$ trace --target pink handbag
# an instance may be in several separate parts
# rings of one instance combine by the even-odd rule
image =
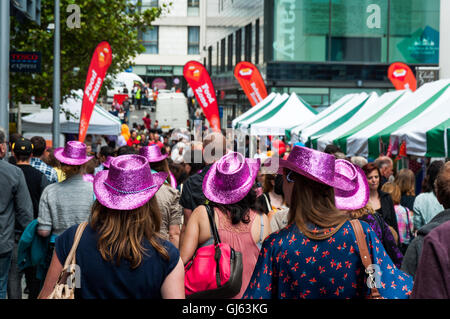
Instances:
[[[192,259],[185,267],[185,290],[186,298],[191,299],[220,299],[231,298],[237,295],[240,291],[242,284],[242,274],[243,270],[242,257],[241,253],[234,250],[229,244],[221,243],[214,220],[214,213],[209,205],[206,205],[212,235],[214,239],[214,244],[198,248]]]

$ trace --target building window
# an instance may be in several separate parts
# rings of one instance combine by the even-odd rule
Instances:
[[[220,59],[220,70],[221,72],[225,72],[225,66],[226,56],[225,51],[226,53],[225,47],[226,43],[226,39],[225,38],[221,40],[221,44]]]
[[[227,63],[228,67],[227,66],[228,71],[234,70],[233,69],[233,34],[230,34],[228,37],[228,46],[227,50],[228,54],[228,59]]]
[[[199,54],[199,48],[200,40],[199,42],[200,36],[200,27],[196,26],[191,26],[189,27],[188,28],[188,55],[194,55]]]
[[[236,64],[242,61],[242,29],[240,29],[236,31],[236,60],[235,62]]]
[[[251,62],[252,50],[252,26],[251,24],[247,24],[249,25],[245,26],[245,44],[244,49],[245,61]]]
[[[208,70],[209,74],[212,74],[212,53],[213,49],[212,46],[209,46],[208,49]]]
[[[152,29],[147,31],[142,34],[142,43],[145,48],[145,53],[150,54],[158,54],[159,50],[158,49],[159,31],[159,27],[154,25]]]
[[[144,10],[148,9],[155,7],[158,7],[158,0],[141,0],[142,2],[142,11],[146,11]]]
[[[199,0],[188,0],[187,15],[190,16],[199,16]]]
[[[260,45],[260,22],[258,18],[255,22],[255,64],[259,64]]]

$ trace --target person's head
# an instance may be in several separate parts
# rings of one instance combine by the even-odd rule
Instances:
[[[0,129],[0,159],[1,159],[6,155],[7,151],[7,146],[6,135],[4,130],[1,126]]]
[[[46,164],[52,167],[60,167],[60,163],[59,162],[54,155],[54,149],[51,147],[50,147],[46,149],[45,154],[46,152],[45,160],[44,160]]]
[[[83,174],[84,172],[83,166],[88,162],[94,158],[93,156],[87,156],[87,152],[88,148],[84,143],[77,141],[68,141],[64,147],[61,147],[54,150],[54,155],[61,164],[61,169],[64,173],[67,179],[68,179],[74,176]]]
[[[202,152],[201,150],[197,150],[191,148],[186,151],[183,156],[185,170],[188,176],[195,175],[198,171],[203,169],[205,165],[203,161]]]
[[[423,183],[422,191],[425,192],[431,192],[435,193],[434,183],[441,169],[444,165],[444,162],[440,160],[431,163],[428,168],[426,172],[426,174]]]
[[[447,162],[442,168],[436,179],[435,184],[436,196],[438,200],[444,208],[445,209],[450,209],[450,162]]]
[[[257,173],[260,167],[260,160],[246,159],[241,153],[231,152],[220,159],[212,165],[204,177],[202,187],[203,192],[206,198],[210,201],[212,206],[217,207],[224,212],[229,212],[233,225],[241,222],[248,223],[249,219],[249,209],[253,209],[256,198],[256,193],[253,188]]]
[[[46,143],[45,139],[41,136],[35,136],[31,138],[31,141],[33,145],[33,151],[32,156],[37,158],[41,158],[46,148]]]
[[[361,168],[364,172],[366,176],[369,186],[369,187],[372,192],[378,190],[380,183],[380,179],[381,175],[379,169],[375,163],[368,163]]]
[[[342,150],[337,146],[333,144],[330,144],[326,146],[324,150],[324,153],[331,154],[333,155],[334,154],[338,152],[341,152],[342,154]]]
[[[286,160],[282,159],[268,159],[268,165],[274,160],[278,161],[278,173],[283,173],[283,190],[285,202],[289,206],[288,223],[295,222],[301,231],[310,238],[318,240],[327,238],[333,235],[348,218],[347,212],[363,207],[367,204],[369,197],[369,187],[361,169],[346,160],[336,159],[333,155],[321,152],[305,147],[295,146]],[[307,224],[312,224],[323,229],[321,230],[312,230]]]
[[[13,148],[14,147],[12,147],[14,143],[21,139],[22,137],[22,135],[18,133],[12,133],[11,135],[10,133],[9,141],[9,145],[11,152]]]
[[[383,176],[388,179],[389,179],[389,177],[393,175],[393,162],[391,158],[387,156],[381,156],[377,158],[374,163],[379,169],[381,176],[379,177]]]
[[[109,262],[119,264],[124,260],[128,261],[132,270],[140,266],[147,250],[143,244],[146,239],[151,245],[164,259],[168,260],[168,253],[161,243],[159,233],[161,226],[161,214],[156,200],[154,196],[164,182],[166,174],[162,173],[152,174],[148,163],[144,157],[136,155],[127,155],[115,158],[111,163],[110,170],[97,173],[94,180],[94,191],[96,198],[92,208],[91,226],[98,235],[97,247],[103,259]]]
[[[351,158],[351,162],[355,165],[359,166],[361,168],[368,163],[367,159],[361,156],[354,156],[352,157]]]
[[[320,227],[326,228],[335,227],[347,220],[348,218],[347,214],[337,209],[335,205],[335,192],[333,187],[322,183],[317,182],[302,175],[285,168],[283,176],[283,189],[286,201],[290,207],[288,215],[288,223],[295,223],[300,230],[306,235],[311,238],[318,239],[326,235],[319,232],[317,233],[308,228],[307,224],[312,223]]]
[[[112,147],[106,146],[102,146],[100,150],[100,162],[103,163],[105,162],[108,156],[114,156],[115,151]]]
[[[401,200],[401,195],[400,188],[396,183],[392,182],[387,182],[385,183],[384,183],[381,189],[382,191],[387,193],[390,194],[391,197],[393,201],[394,205],[399,205]]]
[[[226,144],[226,139],[224,135],[218,132],[214,132],[209,134],[204,138],[203,143],[203,155],[204,161],[207,165],[211,164],[215,162],[221,158],[227,153]]]
[[[263,189],[265,193],[268,193],[274,190],[276,174],[265,174],[264,177]]]
[[[133,129],[132,131],[131,129],[131,137],[132,139],[136,139],[137,137],[137,131]]]
[[[29,163],[33,150],[33,145],[30,140],[24,138],[20,138],[12,144],[12,148],[13,154],[19,164],[19,162],[25,163]]]
[[[415,176],[413,171],[409,169],[404,168],[399,171],[395,179],[395,183],[399,186],[401,194],[404,195],[415,196]]]
[[[117,151],[117,156],[125,155],[130,154],[136,154],[137,152],[134,147],[128,146],[129,145],[125,145],[120,147],[119,148]]]

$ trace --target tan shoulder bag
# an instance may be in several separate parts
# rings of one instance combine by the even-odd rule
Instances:
[[[368,274],[368,280],[372,281],[374,278],[372,274],[369,270],[369,266],[373,264],[369,252],[364,232],[361,224],[359,220],[355,219],[350,221],[352,226],[356,237],[358,249],[359,249],[360,255],[363,265],[365,269],[365,273]],[[377,288],[373,287],[369,296],[368,295],[368,299],[383,299],[380,294]]]
[[[71,249],[65,261],[63,269],[55,286],[52,292],[48,297],[48,299],[74,299],[75,288],[76,274],[76,253],[77,247],[82,236],[84,230],[88,223],[89,222],[84,222],[79,225],[76,232],[74,237],[74,241]]]

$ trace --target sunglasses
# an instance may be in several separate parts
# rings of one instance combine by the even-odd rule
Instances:
[[[293,178],[292,179],[292,175],[293,171],[289,171],[286,176],[286,178],[289,183],[293,183],[295,182]]]

